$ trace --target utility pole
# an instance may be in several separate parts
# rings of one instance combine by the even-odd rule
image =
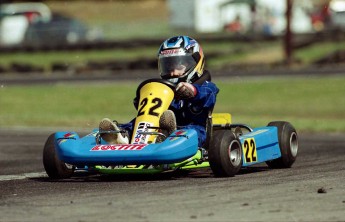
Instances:
[[[292,12],[292,8],[293,0],[286,0],[286,6],[287,4],[286,11],[286,31],[284,40],[285,58],[287,64],[290,65],[291,65],[292,61],[292,55],[293,51],[292,40],[291,22]]]

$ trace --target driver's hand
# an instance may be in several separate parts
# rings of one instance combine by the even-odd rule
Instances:
[[[184,99],[189,99],[195,97],[197,93],[197,91],[196,89],[192,84],[184,82],[182,82],[177,85],[176,90],[175,98],[179,100]]]

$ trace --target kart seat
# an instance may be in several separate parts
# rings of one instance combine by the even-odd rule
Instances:
[[[229,113],[215,113],[209,112],[209,115],[207,119],[206,126],[206,140],[203,146],[203,148],[208,149],[209,147],[210,140],[211,140],[213,136],[213,132],[214,128],[220,128],[228,126],[231,124],[231,114]]]

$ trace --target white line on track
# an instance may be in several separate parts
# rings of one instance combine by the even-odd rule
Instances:
[[[0,175],[0,181],[17,180],[19,180],[29,178],[43,177],[47,177],[47,174],[44,172],[35,172],[31,173],[27,173],[12,175]]]

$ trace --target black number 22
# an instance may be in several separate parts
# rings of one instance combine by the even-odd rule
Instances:
[[[154,111],[162,106],[162,100],[160,98],[154,97],[151,102],[152,106],[149,109],[149,115],[157,116],[158,117],[159,115],[160,114]],[[144,109],[148,104],[148,98],[145,98],[141,101],[140,106],[140,107],[138,111],[138,116],[144,115],[145,112]]]
[[[257,161],[256,150],[256,145],[253,139],[249,139],[244,142],[244,146],[245,152],[246,162],[255,162]]]

